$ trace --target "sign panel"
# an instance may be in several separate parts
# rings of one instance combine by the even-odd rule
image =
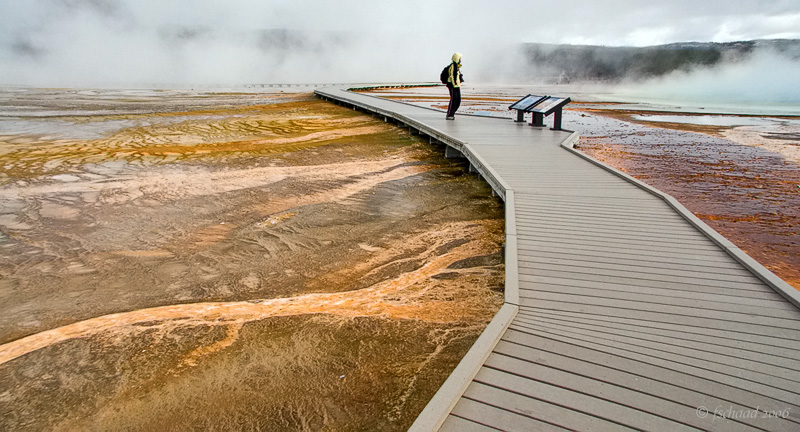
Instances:
[[[524,111],[529,111],[543,100],[547,99],[547,96],[541,96],[529,94],[523,98],[511,105],[508,109],[514,109]]]
[[[562,107],[572,100],[569,98],[565,98],[553,97],[551,96],[542,101],[535,106],[535,108],[531,109],[532,112],[541,113],[545,115],[549,115],[554,111]]]

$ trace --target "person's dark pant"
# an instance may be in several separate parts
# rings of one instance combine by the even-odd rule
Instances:
[[[453,87],[451,84],[447,85],[450,95],[450,101],[447,113],[447,116],[450,117],[454,116],[455,113],[459,107],[461,102],[461,96],[460,87],[458,88]]]

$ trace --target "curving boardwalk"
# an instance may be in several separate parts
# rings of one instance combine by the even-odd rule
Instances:
[[[506,202],[506,303],[411,428],[418,431],[549,430],[631,430],[800,431],[800,297],[796,291],[697,219],[673,199],[572,149],[578,134],[530,127],[510,120],[465,116],[447,122],[442,112],[337,89],[316,90],[317,96],[374,113],[447,145],[448,155],[465,157]]]

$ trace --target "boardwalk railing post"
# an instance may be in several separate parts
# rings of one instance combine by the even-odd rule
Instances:
[[[448,145],[445,150],[445,158],[451,159],[452,158],[462,158],[465,156],[460,151]]]

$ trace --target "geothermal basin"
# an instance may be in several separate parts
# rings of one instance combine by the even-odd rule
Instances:
[[[324,102],[307,93],[227,93],[223,92],[5,89],[0,94],[0,338],[0,430],[81,430],[290,429],[403,430],[409,426],[502,304],[503,207],[487,186],[458,162],[444,159],[441,150],[377,119]]]

